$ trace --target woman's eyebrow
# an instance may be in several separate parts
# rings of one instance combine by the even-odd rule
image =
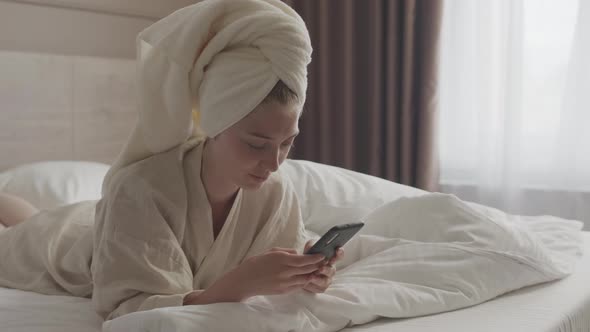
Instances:
[[[249,135],[254,136],[258,138],[269,140],[273,140],[273,138],[265,135],[253,132],[252,133],[248,133]],[[299,133],[299,131],[297,131],[297,132],[288,138],[289,139],[296,137]]]

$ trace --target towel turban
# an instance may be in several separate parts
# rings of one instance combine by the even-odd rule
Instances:
[[[292,8],[278,0],[206,0],[179,10],[148,27],[138,35],[136,43],[137,49],[137,73],[139,115],[138,120],[125,146],[107,174],[103,183],[103,195],[114,174],[121,168],[157,153],[165,151],[187,141],[194,131],[192,117],[193,110],[198,112],[200,130],[209,137],[214,137],[249,114],[268,94],[279,80],[286,84],[298,97],[297,109],[301,109],[305,100],[307,84],[307,66],[310,62],[312,49],[307,29],[302,19]]]

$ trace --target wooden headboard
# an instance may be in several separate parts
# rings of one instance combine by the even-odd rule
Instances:
[[[133,126],[136,115],[135,77],[135,36],[144,28],[175,10],[195,2],[195,0],[16,0],[10,1],[0,0],[0,170],[27,163],[45,160],[85,160],[111,163],[124,144]]]

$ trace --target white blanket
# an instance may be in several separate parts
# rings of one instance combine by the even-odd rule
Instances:
[[[252,297],[244,303],[222,303],[209,305],[166,308],[129,314],[105,323],[103,331],[336,331],[347,326],[365,323],[380,317],[410,317],[452,310],[477,304],[518,288],[564,277],[571,273],[582,252],[581,223],[552,217],[523,217],[509,215],[494,209],[461,201],[452,195],[428,194],[420,197],[399,199],[380,207],[365,218],[366,226],[345,248],[345,259],[339,263],[337,275],[329,289],[324,294],[312,294],[301,291],[284,295]]]

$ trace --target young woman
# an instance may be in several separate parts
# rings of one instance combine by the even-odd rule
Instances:
[[[0,219],[8,228],[0,231],[0,286],[16,288],[50,294],[67,294],[92,297],[98,313],[109,319],[131,312],[161,307],[241,301],[256,295],[281,294],[299,290],[318,293],[327,290],[335,273],[334,263],[343,257],[342,249],[329,263],[320,255],[302,255],[311,245],[302,223],[297,199],[289,183],[278,171],[299,132],[298,123],[305,97],[307,66],[310,60],[311,48],[305,25],[296,13],[278,0],[210,0],[182,9],[145,30],[138,38],[139,61],[140,117],[130,139],[104,180],[102,200],[95,202],[84,202],[38,213],[23,201],[19,206],[7,202],[15,197],[0,196]],[[191,135],[191,101],[198,105],[200,117],[199,128],[204,135]]]

